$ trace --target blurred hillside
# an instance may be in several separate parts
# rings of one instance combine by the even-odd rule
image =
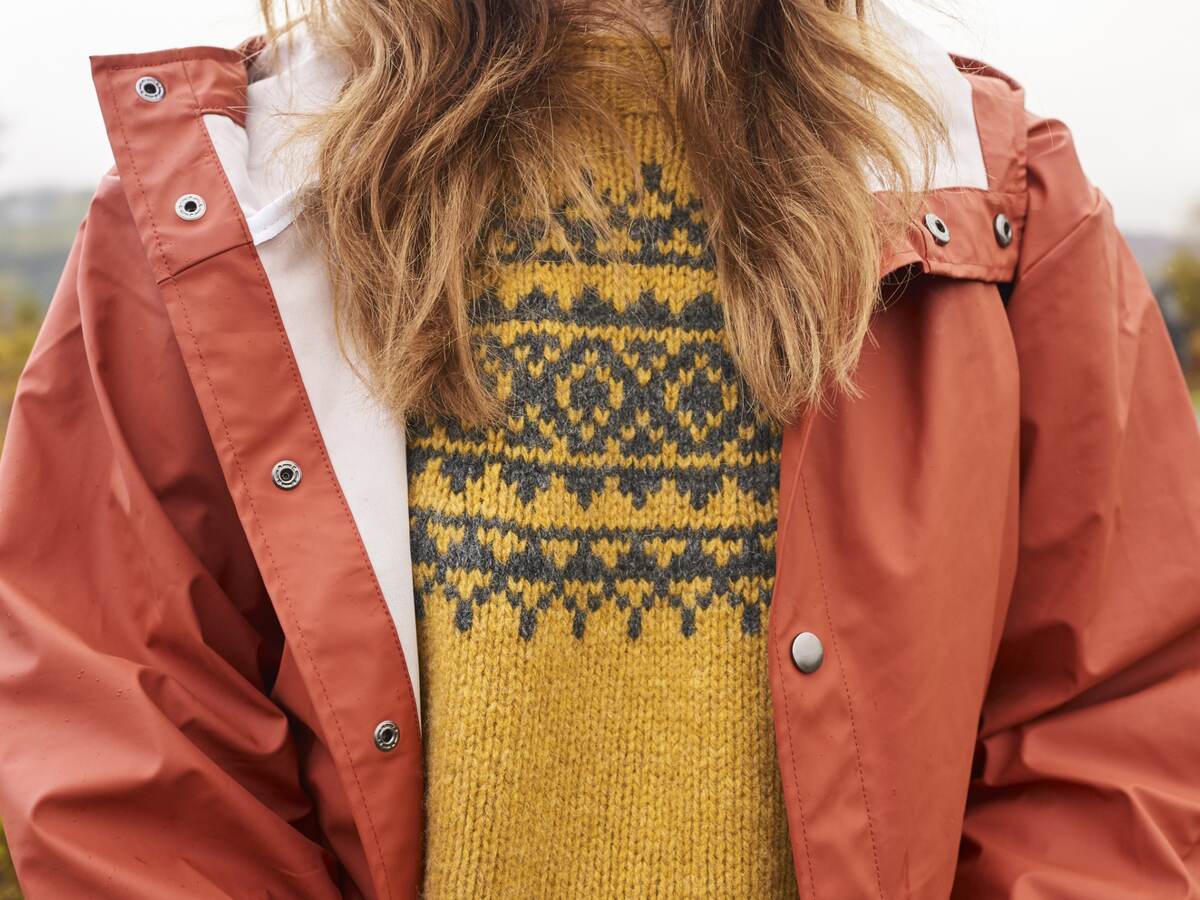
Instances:
[[[0,437],[6,430],[17,378],[32,345],[41,316],[53,293],[72,241],[86,210],[91,192],[41,190],[0,195]]]
[[[0,194],[0,283],[9,282],[10,288],[26,292],[44,305],[52,294],[71,242],[86,211],[90,196],[88,191],[59,191],[44,189],[30,192]]]

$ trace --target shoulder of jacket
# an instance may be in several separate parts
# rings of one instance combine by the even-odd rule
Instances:
[[[955,65],[971,84],[978,130],[988,170],[990,188],[1005,193],[1020,204],[1023,225],[1018,236],[1020,251],[1019,270],[1023,271],[1043,257],[1049,249],[1081,223],[1105,211],[1106,201],[1083,170],[1071,130],[1061,119],[1036,113],[1027,107],[1025,89],[1017,79],[990,64],[972,58],[952,55]]]
[[[965,56],[950,54],[955,64],[971,85],[975,102],[976,119],[981,141],[993,155],[1001,155],[1006,148],[1028,169],[1040,169],[1049,164],[1059,167],[1064,175],[1075,175],[1078,180],[1083,177],[1071,131],[1063,121],[1054,117],[1040,114],[1027,108],[1024,87],[1015,77],[987,63]]]
[[[86,213],[77,248],[79,263],[71,290],[83,318],[97,321],[113,319],[113,310],[124,310],[115,318],[129,322],[140,322],[139,330],[151,320],[166,321],[166,312],[159,298],[160,289],[131,205],[126,176],[114,166],[99,180]]]
[[[956,68],[970,86],[976,129],[988,176],[988,190],[1013,195],[1025,195],[1027,188],[1026,170],[1028,159],[1028,113],[1026,109],[1024,89],[1016,79],[985,62],[955,54],[949,54]]]
[[[113,265],[127,265],[131,256],[145,258],[144,246],[132,211],[126,178],[114,164],[100,179],[94,191],[86,213],[83,252],[95,255],[99,248]]]
[[[993,158],[1002,158],[1005,144],[1015,165],[1012,182],[1025,196],[1025,226],[1021,242],[1021,269],[1025,270],[1042,258],[1059,241],[1088,219],[1108,213],[1106,200],[1084,171],[1071,130],[1061,119],[1040,114],[1027,108],[1024,88],[1015,78],[989,64],[957,55],[954,63],[972,84],[981,139],[986,147],[990,144]]]

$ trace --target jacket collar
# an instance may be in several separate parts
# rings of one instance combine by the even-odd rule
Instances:
[[[379,897],[412,896],[419,881],[423,771],[416,636],[408,546],[404,434],[376,407],[337,345],[327,278],[290,223],[289,193],[302,184],[312,156],[280,138],[281,112],[304,112],[306,103],[328,102],[340,83],[336,78],[295,79],[296,66],[267,70],[252,49],[191,48],[93,59],[94,80],[129,209],[160,291],[232,498],[283,630],[290,656],[315,702],[313,712],[346,791]],[[929,54],[930,70],[948,86],[944,99],[956,110],[951,131],[955,159],[924,203],[952,229],[951,241],[938,245],[918,218],[889,252],[883,275],[907,265],[940,276],[995,281],[1011,280],[1024,216],[1024,119],[1018,90],[998,79],[975,76],[965,60],[948,70],[945,58],[919,42],[911,52]],[[784,435],[787,469],[798,470],[812,415]],[[282,459],[296,462],[304,477],[287,491],[272,484],[271,471]],[[378,726],[398,722],[401,737],[394,748],[381,753],[372,737]],[[993,220],[1002,211],[1013,221],[1018,238],[1003,248],[994,237]],[[176,215],[176,202],[189,193],[206,199],[202,217]],[[137,82],[157,78],[166,91],[152,102],[138,95]],[[299,56],[294,63],[321,68],[327,61]]]
[[[945,119],[948,139],[937,148],[929,195],[908,230],[885,256],[881,277],[911,265],[927,273],[994,281],[1011,280],[1017,253],[1016,240],[1006,247],[996,240],[995,219],[1004,214],[1018,235],[1024,218],[1024,184],[1013,183],[1025,161],[1012,158],[1013,135],[1021,130],[1019,121],[1013,131],[989,135],[992,106],[1007,99],[972,74],[983,67],[952,55],[885,5],[874,6],[875,26],[921,78],[920,89]],[[244,111],[245,152],[242,160],[222,157],[256,245],[272,239],[293,222],[295,195],[315,179],[315,149],[310,138],[291,138],[293,124],[319,111],[335,100],[345,80],[347,70],[335,56],[319,47],[303,29],[297,29],[276,47],[254,55],[250,65],[246,107]],[[893,123],[908,154],[913,175],[919,174],[920,161],[910,127],[894,109],[884,108],[881,113]],[[948,224],[950,243],[940,243],[924,221],[931,212]],[[878,177],[868,171],[868,178],[880,189]]]
[[[919,87],[946,118],[949,141],[939,149],[930,190],[907,230],[886,251],[880,277],[911,266],[927,274],[1001,282],[1012,280],[1025,216],[1025,130],[1021,88],[1011,80],[970,59],[954,56],[881,3],[876,24],[923,78]],[[267,48],[256,38],[235,49],[205,47],[93,58],[95,73],[156,66],[171,62],[185,63],[198,113],[210,122],[222,117],[241,131],[238,150],[221,152],[221,163],[245,220],[246,235],[256,245],[274,238],[293,222],[295,194],[314,177],[314,149],[308,140],[291,138],[292,124],[323,108],[335,98],[345,78],[345,69],[301,30],[277,48]],[[924,223],[930,212],[948,224],[951,241],[940,244]],[[1016,238],[1006,246],[996,240],[995,221],[1002,214],[1011,222]],[[174,265],[163,259],[163,276]]]

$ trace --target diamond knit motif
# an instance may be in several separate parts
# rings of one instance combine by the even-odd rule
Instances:
[[[615,257],[621,283],[613,285],[612,259],[599,262],[594,230],[572,225],[567,209],[556,213],[568,227],[581,268],[541,238],[532,238],[536,222],[502,233],[502,279],[477,304],[483,363],[512,411],[504,429],[471,431],[450,422],[415,422],[409,434],[414,497],[441,495],[445,501],[415,508],[413,537],[421,601],[435,585],[440,602],[452,605],[457,627],[470,629],[474,608],[487,602],[509,605],[522,638],[533,639],[541,611],[556,601],[572,612],[572,632],[582,638],[590,608],[608,601],[624,612],[630,638],[638,637],[641,618],[657,607],[675,616],[684,637],[696,628],[696,616],[715,602],[738,608],[742,630],[757,635],[771,595],[779,435],[750,404],[727,347],[700,201],[664,188],[659,164],[644,165],[645,195],[603,196],[613,222],[623,228],[627,246]],[[476,512],[489,507],[504,517],[480,523]],[[561,282],[571,270],[579,288]]]
[[[486,237],[491,263],[479,267],[474,323],[480,362],[509,412],[503,424],[478,429],[450,420],[413,420],[408,429],[409,501],[427,766],[426,897],[793,897],[795,884],[774,744],[765,641],[774,575],[780,433],[752,403],[731,357],[704,212],[669,121],[643,107],[620,108],[622,127],[640,162],[644,189],[638,191],[613,136],[596,127],[586,170],[613,228],[608,242],[567,203],[553,210],[575,258],[547,224],[511,213]],[[601,49],[646,64],[641,48],[615,42]]]

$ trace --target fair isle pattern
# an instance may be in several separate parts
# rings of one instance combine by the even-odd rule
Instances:
[[[578,292],[551,291],[568,261],[543,241],[505,234],[505,284],[480,302],[480,336],[494,349],[487,365],[512,413],[504,430],[474,434],[450,423],[413,427],[411,457],[418,494],[443,494],[443,502],[417,509],[412,522],[416,550],[422,616],[427,595],[452,608],[457,628],[470,629],[475,608],[485,603],[507,604],[522,639],[534,638],[540,613],[558,601],[572,612],[572,633],[582,639],[589,614],[608,602],[622,610],[630,639],[639,637],[642,617],[659,607],[687,637],[713,602],[737,607],[742,631],[758,635],[769,602],[773,569],[778,435],[750,409],[725,344],[698,202],[664,188],[657,166],[645,166],[646,196],[603,197],[631,245],[618,255],[616,296],[597,288],[612,279],[599,260],[591,229],[570,226],[583,269]]]
[[[427,758],[426,897],[791,897],[795,888],[774,746],[764,640],[773,582],[780,433],[751,405],[729,354],[703,212],[667,123],[644,107],[626,107],[621,119],[641,163],[645,191],[636,192],[610,137],[597,128],[587,169],[617,236],[610,247],[566,205],[557,209],[577,262],[541,223],[512,214],[488,236],[495,263],[480,267],[475,319],[481,361],[511,413],[502,426],[476,429],[445,420],[411,422],[408,435],[409,495]],[[635,48],[613,43],[602,51],[636,54]]]

